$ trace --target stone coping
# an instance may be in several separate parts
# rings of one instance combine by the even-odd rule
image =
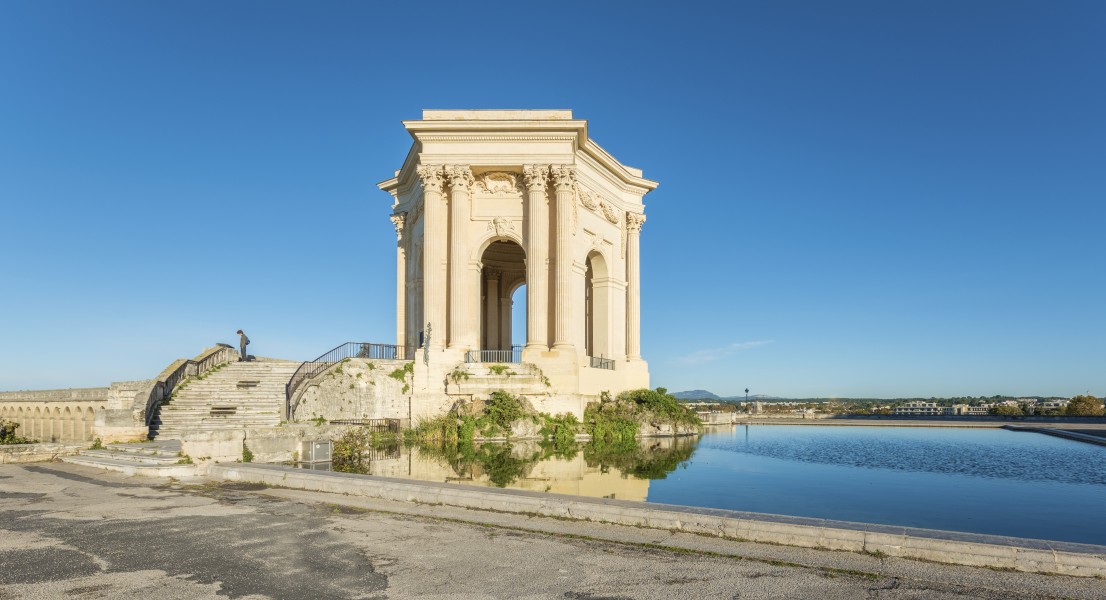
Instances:
[[[664,504],[587,497],[498,488],[480,488],[461,485],[334,472],[314,471],[278,465],[225,463],[211,466],[209,477],[222,480],[254,482],[291,488],[371,497],[393,500],[584,520],[689,532],[759,542],[814,548],[862,552],[945,563],[1079,576],[1106,576],[1106,546],[916,528]]]
[[[47,402],[70,401],[101,401],[107,400],[111,388],[105,387],[98,388],[78,388],[50,390],[5,391],[0,393],[0,402]]]

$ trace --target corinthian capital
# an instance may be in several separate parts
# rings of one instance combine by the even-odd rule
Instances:
[[[570,191],[576,180],[576,168],[572,165],[555,165],[551,167],[551,175],[555,186],[558,191]]]
[[[544,191],[549,177],[549,173],[550,169],[549,165],[523,165],[523,175],[526,185],[530,191]]]
[[[402,240],[404,231],[407,213],[403,212],[391,214],[390,219],[396,229],[397,240]]]
[[[445,176],[449,179],[451,188],[456,191],[468,191],[471,187],[475,180],[470,167],[462,165],[448,165],[444,167]]]
[[[431,192],[442,193],[444,184],[443,169],[441,165],[419,165],[417,168],[417,174],[421,179],[423,184],[424,190]]]
[[[626,215],[626,222],[628,231],[638,233],[641,231],[642,225],[645,222],[646,218],[644,214],[634,213],[627,212]]]

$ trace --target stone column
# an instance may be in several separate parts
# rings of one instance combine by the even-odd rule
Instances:
[[[424,273],[423,296],[423,313],[426,323],[420,323],[419,330],[425,332],[426,325],[430,324],[435,333],[431,335],[429,348],[441,350],[444,346],[443,340],[446,336],[446,309],[447,299],[445,263],[446,212],[443,200],[444,173],[441,165],[419,165],[416,170],[422,181],[424,190],[423,235],[425,242],[423,248]]]
[[[448,165],[443,169],[450,184],[449,269],[448,297],[449,313],[449,325],[448,348],[457,348],[465,343],[465,307],[467,287],[466,277],[467,255],[467,231],[470,218],[469,200],[471,184],[475,181],[469,166]]]
[[[641,359],[640,346],[640,282],[639,241],[641,228],[646,218],[643,214],[626,213],[627,239],[626,270],[627,292],[626,323],[626,356],[628,361]]]
[[[527,318],[527,336],[526,347],[539,349],[543,351],[548,350],[548,274],[547,270],[548,256],[548,214],[546,204],[546,189],[549,172],[549,165],[524,165],[523,172],[528,191],[526,248]]]
[[[499,285],[500,277],[499,272],[493,269],[487,269],[485,284],[485,333],[482,349],[497,349],[500,337]]]
[[[571,243],[572,233],[572,219],[573,187],[576,178],[575,167],[571,165],[559,165],[551,167],[551,173],[556,192],[556,241],[554,315],[554,348],[567,350],[573,348],[573,277]]]
[[[512,339],[513,335],[512,326],[512,319],[513,303],[512,299],[508,293],[506,286],[501,286],[499,301],[499,342],[497,350],[510,350],[512,346]]]
[[[407,303],[406,295],[407,287],[407,271],[404,230],[406,213],[394,213],[390,218],[396,230],[397,240],[397,252],[396,275],[397,280],[396,313],[396,345],[399,352],[403,353],[406,343],[407,319],[406,313]]]

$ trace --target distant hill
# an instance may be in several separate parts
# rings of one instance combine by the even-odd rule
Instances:
[[[743,402],[747,399],[744,395],[738,396],[723,397],[706,390],[691,390],[672,393],[670,394],[679,400],[687,402],[692,401],[733,402]],[[747,400],[754,401],[781,401],[787,399],[777,397],[761,395],[750,395]]]
[[[705,390],[691,390],[689,391],[685,391],[672,393],[671,395],[680,400],[690,401],[693,400],[702,400],[721,401],[722,397]]]

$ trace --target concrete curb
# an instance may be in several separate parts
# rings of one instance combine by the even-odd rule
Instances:
[[[1086,577],[1106,576],[1106,546],[1079,544],[787,516],[582,497],[515,490],[474,487],[333,472],[312,471],[276,465],[252,464],[212,464],[208,476],[218,480],[252,482],[297,489],[370,497],[396,501],[446,505],[474,509],[538,515],[687,532],[750,541],[820,549],[852,551],[962,565]]]
[[[1030,432],[1044,434],[1071,440],[1099,445],[1106,446],[1106,438],[1082,433],[1075,431],[1056,429],[1022,426],[1007,425],[1002,427],[1004,429],[1017,432]]]

